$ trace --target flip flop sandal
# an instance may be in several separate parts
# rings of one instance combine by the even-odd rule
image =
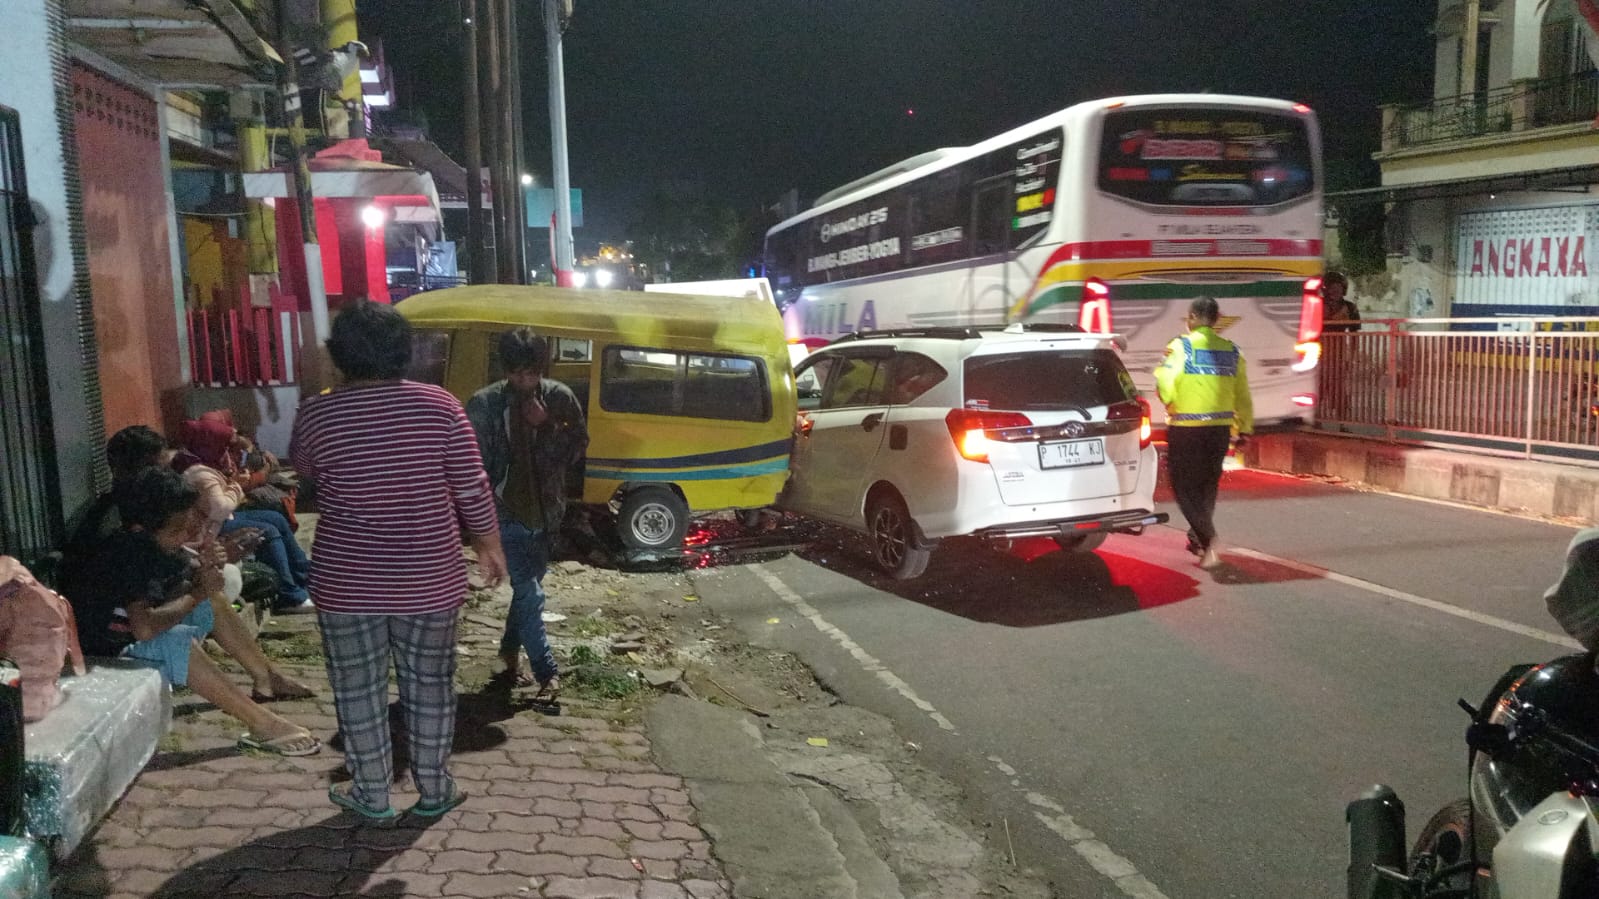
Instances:
[[[554,675],[547,679],[538,682],[539,689],[532,698],[535,702],[555,703],[559,698],[561,691],[559,675]]]
[[[328,798],[333,804],[370,820],[382,821],[396,819],[400,814],[391,806],[387,806],[380,810],[371,809],[354,798],[347,789],[341,790],[338,785],[328,787]]]
[[[468,796],[465,792],[457,788],[452,787],[452,791],[448,797],[437,803],[431,803],[420,800],[409,809],[407,813],[426,818],[437,818],[462,804]]]
[[[311,734],[292,734],[277,738],[269,739],[259,738],[249,733],[245,733],[237,740],[238,748],[252,750],[289,757],[301,757],[315,754],[321,750],[321,742]]]

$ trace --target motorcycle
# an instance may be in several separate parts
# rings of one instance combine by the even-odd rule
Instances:
[[[1593,653],[1564,657],[1539,665],[1519,665],[1504,673],[1479,707],[1459,701],[1472,720],[1465,735],[1468,748],[1468,796],[1443,807],[1425,824],[1408,855],[1405,850],[1404,806],[1392,789],[1378,784],[1346,806],[1350,853],[1347,881],[1349,899],[1594,899],[1599,896],[1599,678]]]

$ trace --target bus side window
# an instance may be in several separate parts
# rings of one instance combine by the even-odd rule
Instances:
[[[1008,241],[1011,218],[1012,189],[1010,177],[1005,177],[976,186],[973,201],[973,256],[982,256],[1005,252],[1009,249]]]

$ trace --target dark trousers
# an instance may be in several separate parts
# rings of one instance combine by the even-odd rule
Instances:
[[[1216,536],[1213,518],[1224,461],[1230,445],[1231,426],[1202,426],[1198,427],[1168,427],[1167,434],[1169,475],[1176,501],[1189,526],[1189,537],[1203,549],[1208,548]]]

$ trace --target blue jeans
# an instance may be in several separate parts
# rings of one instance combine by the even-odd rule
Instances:
[[[525,651],[531,663],[534,676],[541,684],[558,675],[558,668],[548,640],[542,616],[545,604],[542,580],[548,567],[552,544],[546,531],[531,529],[519,522],[502,520],[500,524],[502,543],[507,560],[512,589],[512,599],[500,648],[501,656],[512,656],[519,648]]]
[[[223,534],[246,528],[255,528],[263,531],[264,539],[255,552],[255,558],[271,567],[279,579],[279,601],[291,605],[302,603],[309,597],[307,590],[310,566],[309,560],[295,538],[286,518],[279,512],[257,509],[239,509],[220,527]]]

